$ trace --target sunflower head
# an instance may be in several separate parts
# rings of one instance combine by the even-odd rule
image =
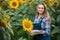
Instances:
[[[15,9],[18,8],[19,4],[19,2],[14,0],[10,1],[9,0],[9,5],[10,7]]]
[[[4,2],[2,2],[2,7],[6,6],[6,3]]]
[[[29,3],[30,4],[31,4],[35,1],[34,0],[30,0]]]
[[[32,30],[33,26],[33,24],[31,20],[25,19],[22,21],[23,27],[23,29],[26,31],[30,32]]]
[[[3,26],[4,25],[7,29],[8,23],[6,20],[0,20],[0,26]]]
[[[55,6],[58,6],[59,4],[60,3],[56,1],[52,4]]]

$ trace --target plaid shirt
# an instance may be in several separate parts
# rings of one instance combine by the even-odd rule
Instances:
[[[45,18],[43,18],[43,16],[37,21],[37,16],[34,17],[34,25],[35,23],[39,23],[42,20],[42,22],[41,22],[41,27],[42,29],[40,30],[41,34],[47,34],[50,35],[50,21],[45,19]],[[42,30],[45,29],[45,30]],[[43,19],[42,18],[43,18]]]

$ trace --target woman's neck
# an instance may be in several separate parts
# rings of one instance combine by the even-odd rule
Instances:
[[[38,15],[37,20],[38,21],[42,16],[43,15]]]
[[[44,15],[38,15],[38,17],[42,17]]]

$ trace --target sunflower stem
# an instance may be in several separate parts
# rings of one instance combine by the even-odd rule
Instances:
[[[30,40],[30,36],[29,32],[27,32],[28,36],[28,39],[26,40]]]

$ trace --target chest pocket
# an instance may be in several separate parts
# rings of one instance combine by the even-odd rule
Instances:
[[[44,17],[42,17],[40,21],[38,22],[40,23],[36,23],[32,24],[34,25],[33,30],[41,30],[42,29],[41,24]]]

